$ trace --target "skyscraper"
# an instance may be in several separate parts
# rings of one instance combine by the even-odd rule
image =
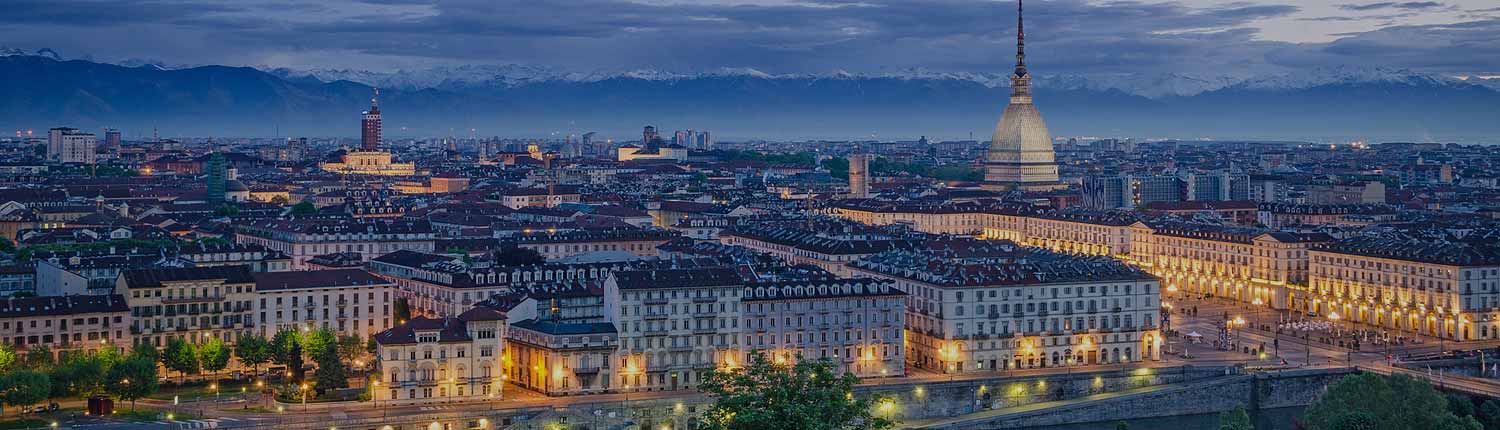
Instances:
[[[373,98],[372,96],[370,109],[362,113],[362,131],[361,150],[371,152],[378,151],[382,130],[382,121],[377,101],[379,93],[376,87]]]
[[[1058,169],[1050,136],[1041,115],[1034,106],[1029,86],[1031,79],[1025,65],[1023,22],[1021,18],[1022,5],[1018,2],[1017,61],[1012,79],[1012,93],[1009,102],[996,126],[987,156],[985,180],[984,186],[988,189],[1037,191],[1061,188],[1067,186],[1058,180]]]
[[[206,191],[205,200],[212,205],[222,204],[225,200],[227,178],[226,177],[227,163],[225,158],[221,152],[214,152],[208,159],[205,167],[206,179]]]

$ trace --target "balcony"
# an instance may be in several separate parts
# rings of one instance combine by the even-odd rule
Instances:
[[[198,303],[203,303],[220,302],[226,299],[222,296],[207,296],[203,297],[171,298],[161,299],[162,304],[175,304]]]
[[[662,313],[649,313],[643,315],[643,319],[648,320],[663,320],[668,319],[668,314]]]
[[[575,375],[596,374],[600,372],[601,368],[597,366],[592,366],[588,367],[577,367],[572,369]]]
[[[643,302],[644,305],[662,305],[669,304],[669,299],[658,299],[655,298],[651,299],[644,299]]]
[[[695,297],[692,299],[693,303],[713,303],[717,302],[717,297]]]
[[[644,336],[664,336],[668,335],[669,331],[665,329],[647,329],[642,332]]]

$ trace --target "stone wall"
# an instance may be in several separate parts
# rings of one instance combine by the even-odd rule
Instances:
[[[1305,406],[1316,400],[1328,386],[1352,371],[1344,369],[1313,369],[1248,375],[1232,375],[1127,393],[1108,394],[1061,402],[1034,410],[1003,413],[984,412],[914,427],[937,430],[1025,428],[1029,427],[1094,422],[1109,422],[1128,419],[1212,413],[1243,406],[1248,409]]]

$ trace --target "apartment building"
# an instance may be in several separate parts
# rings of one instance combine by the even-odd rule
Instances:
[[[1411,230],[1389,230],[1335,241],[1310,249],[1310,282],[1305,294],[1294,297],[1293,308],[1347,324],[1355,324],[1382,329],[1392,334],[1417,333],[1453,340],[1493,339],[1500,335],[1500,274],[1500,230],[1480,229],[1460,234],[1441,229]]]
[[[331,253],[350,252],[359,254],[364,261],[399,250],[430,252],[434,250],[434,234],[428,222],[419,220],[380,218],[335,218],[331,219],[267,219],[252,221],[238,227],[235,235],[237,243],[259,245],[291,256],[292,270],[306,270],[308,261],[316,256]]]
[[[618,377],[616,385],[625,391],[648,390],[673,390],[694,387],[701,382],[703,372],[721,366],[733,366],[736,360],[743,360],[739,335],[742,331],[740,300],[743,294],[743,282],[737,271],[727,267],[626,271],[614,272],[605,282],[605,316],[619,331],[619,345],[613,375]]]
[[[1254,228],[1162,220],[1132,224],[1130,261],[1161,279],[1169,291],[1175,290],[1181,294],[1206,295],[1233,299],[1248,304],[1263,305],[1275,309],[1288,309],[1291,292],[1307,287],[1309,248],[1334,239],[1326,234],[1283,232]]]
[[[254,273],[257,334],[269,338],[283,330],[305,330],[328,329],[340,335],[351,335],[366,339],[394,324],[391,305],[395,291],[395,284],[360,269],[335,269],[329,270]]]
[[[1106,257],[1067,254],[1018,245],[1008,241],[971,241],[918,250],[884,252],[850,264],[856,276],[888,279],[906,294],[906,360],[912,366],[947,373],[967,373],[1009,369],[1133,362],[1160,359],[1161,336],[1157,329],[1160,293],[1158,281],[1146,272]]]
[[[556,232],[536,231],[508,237],[518,247],[536,251],[548,260],[562,259],[586,254],[603,252],[618,253],[626,253],[638,257],[653,257],[657,255],[656,247],[669,241],[676,236],[671,232],[666,230],[625,228],[602,230],[583,230]]]
[[[240,336],[254,330],[255,280],[247,265],[231,266],[133,269],[122,272],[118,278],[116,290],[125,297],[131,313],[131,330],[135,342],[161,347],[172,337],[198,343],[214,338],[233,344]]]
[[[46,347],[56,354],[67,352],[92,352],[104,349],[119,349],[130,344],[131,312],[124,297],[116,295],[92,295],[13,298],[0,299],[0,342],[20,355],[26,354],[28,349],[40,346]]]
[[[836,373],[849,372],[863,378],[905,375],[904,340],[906,294],[888,280],[870,278],[754,283],[746,285],[741,300],[745,351],[761,352],[778,362],[792,362],[798,359],[830,359],[836,366]],[[738,357],[742,364],[748,356]]]
[[[504,379],[501,369],[501,357],[504,352],[507,326],[505,314],[489,308],[477,307],[455,317],[428,318],[420,315],[375,335],[380,376],[372,385],[375,401],[387,404],[450,403],[496,400],[502,398]]]

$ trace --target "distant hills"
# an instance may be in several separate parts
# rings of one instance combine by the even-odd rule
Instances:
[[[472,66],[392,73],[338,70],[302,71],[217,66],[171,67],[145,62],[117,65],[0,51],[0,130],[68,125],[88,129],[116,126],[130,135],[146,135],[154,126],[171,136],[313,136],[356,136],[360,111],[367,107],[372,85],[379,85],[388,136],[436,135],[475,127],[481,135],[524,136],[594,131],[628,140],[645,123],[671,129],[713,130],[718,136],[766,138],[899,138],[921,136],[987,138],[1009,94],[1004,74],[955,74],[920,71],[886,74],[771,75],[746,68],[691,75],[644,71],[578,74],[521,66]],[[1174,75],[1143,77],[1039,76],[1035,99],[1055,135],[1167,137],[1280,138],[1355,137],[1478,142],[1500,133],[1500,80],[1465,80],[1406,71],[1337,69],[1287,76],[1235,78],[1208,78]]]

